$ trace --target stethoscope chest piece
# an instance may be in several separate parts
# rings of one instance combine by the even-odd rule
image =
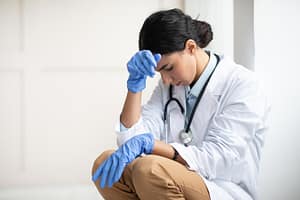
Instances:
[[[218,55],[214,54],[216,57],[217,61],[213,69],[210,73],[209,76],[205,82],[197,98],[190,115],[187,123],[186,128],[179,133],[179,138],[182,143],[186,146],[187,146],[191,143],[193,139],[193,135],[190,129],[191,123],[197,107],[200,101],[208,83],[218,64],[220,60],[220,58]],[[173,86],[171,85],[170,84],[169,93],[169,99],[166,103],[164,108],[164,112],[163,117],[165,123],[164,123],[166,126],[167,113],[168,109],[167,109],[169,104],[173,101],[175,101],[178,105],[180,108],[182,114],[184,114],[184,108],[181,104],[178,99],[174,98],[172,95],[172,90]],[[166,144],[168,141],[168,133],[166,128]]]
[[[186,146],[191,143],[193,139],[193,135],[191,131],[190,130],[186,131],[187,130],[182,130],[179,134],[179,138],[182,143]]]

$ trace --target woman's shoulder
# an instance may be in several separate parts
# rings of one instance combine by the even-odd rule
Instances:
[[[230,81],[237,82],[249,82],[247,83],[253,82],[257,82],[257,77],[255,72],[253,71],[252,71],[244,66],[235,62],[234,61],[233,59],[229,57],[223,56],[220,62],[219,70],[218,72],[218,76],[220,76],[218,79],[222,78],[226,80],[226,82]]]
[[[227,90],[233,90],[237,87],[243,85],[243,86],[252,87],[257,84],[258,80],[256,76],[255,72],[254,72],[239,64],[238,64],[231,58],[230,57],[221,55],[220,57],[220,61],[211,79],[211,82],[208,87],[212,94],[220,94],[226,92],[230,92]]]

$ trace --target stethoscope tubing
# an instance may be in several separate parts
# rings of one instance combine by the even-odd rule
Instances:
[[[184,130],[187,134],[190,130],[191,122],[192,122],[196,109],[198,105],[201,100],[205,90],[211,77],[215,70],[220,60],[220,58],[217,54],[213,54],[216,56],[217,60],[216,66],[215,67],[208,78],[203,87],[203,88],[198,96],[194,106],[192,110],[192,112],[188,120],[188,122],[186,127]],[[169,92],[169,99],[166,103],[164,108],[164,112],[163,116],[164,124],[166,124],[168,109],[169,104],[173,101],[175,101],[178,105],[182,114],[184,114],[184,108],[178,99],[177,99],[172,96],[173,86],[174,85],[170,85]],[[187,145],[186,143],[185,145]]]
[[[171,96],[171,97],[167,102],[165,105],[164,110],[164,114],[163,118],[165,122],[166,121],[167,117],[168,109],[167,111],[169,104],[173,101],[175,101],[178,105],[180,108],[182,114],[184,114],[184,108],[179,101],[179,100]],[[170,87],[171,87],[170,90],[171,92],[172,88],[172,84]]]

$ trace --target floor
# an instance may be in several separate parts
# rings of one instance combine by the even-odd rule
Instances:
[[[91,185],[74,185],[72,186],[47,186],[37,187],[15,188],[0,188],[0,200],[80,200],[84,199],[93,200],[99,200],[103,199],[101,198],[96,190],[96,188]]]

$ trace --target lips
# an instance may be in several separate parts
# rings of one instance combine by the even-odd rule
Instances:
[[[176,86],[180,86],[182,82],[180,81],[176,83]]]

